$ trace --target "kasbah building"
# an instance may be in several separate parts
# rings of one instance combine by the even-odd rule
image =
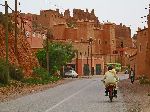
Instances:
[[[79,75],[87,75],[86,68],[88,64],[90,72],[91,70],[93,71],[89,73],[100,75],[98,74],[103,74],[106,70],[106,63],[113,63],[117,62],[122,64],[122,66],[128,66],[129,64],[135,66],[135,61],[131,61],[131,59],[136,53],[136,58],[138,58],[137,51],[138,48],[133,48],[132,40],[131,35],[131,29],[121,23],[118,26],[114,23],[109,22],[101,23],[95,15],[94,8],[90,13],[87,8],[86,11],[79,9],[73,9],[73,15],[71,18],[70,14],[70,10],[65,10],[64,14],[60,13],[58,9],[54,10],[42,10],[40,11],[40,15],[32,14],[20,14],[20,17],[18,17],[18,21],[21,21],[18,26],[23,28],[22,29],[26,35],[27,39],[31,46],[31,47],[35,53],[38,49],[44,48],[43,47],[43,40],[46,39],[46,35],[47,29],[51,29],[52,35],[50,39],[51,41],[70,42],[72,43],[77,52],[76,51],[76,56],[71,63],[67,63],[69,65],[75,68],[75,69]],[[137,64],[135,68],[139,67],[137,66]],[[138,41],[141,42],[143,41]]]

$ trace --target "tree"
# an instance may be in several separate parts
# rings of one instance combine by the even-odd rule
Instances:
[[[75,50],[73,50],[73,46],[71,44],[67,43],[55,42],[50,42],[52,43],[48,43],[48,47],[49,57],[50,60],[49,61],[50,73],[53,74],[58,70],[60,70],[62,66],[66,65],[67,63],[72,61],[72,60],[75,56]],[[46,68],[47,67],[46,54],[46,47],[43,48],[45,49],[39,50],[36,54],[38,59],[42,67]]]

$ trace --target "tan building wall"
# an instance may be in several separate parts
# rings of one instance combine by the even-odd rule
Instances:
[[[146,54],[146,73],[145,73],[150,79],[150,69],[149,71],[150,67],[150,10],[149,13],[147,20],[148,18],[148,42]]]
[[[94,48],[95,46],[95,54],[99,55],[97,54],[101,55],[99,54],[104,54],[104,47],[103,49],[104,45],[103,36],[104,38],[103,34],[103,30],[98,28],[95,28],[94,31],[95,44]]]
[[[48,28],[52,29],[50,28],[53,28],[54,25],[61,24],[65,24],[66,22],[65,18],[64,18],[63,14],[60,14],[58,9],[55,10],[57,11],[53,10],[42,10],[40,11],[40,15],[33,15],[33,20],[36,24],[41,25],[44,27]]]
[[[100,25],[100,23],[98,19],[99,18],[95,16],[95,13],[93,8],[91,12],[87,11],[89,10],[87,8],[86,11],[85,11],[81,9],[73,9],[73,17],[70,16],[70,12],[68,8],[66,11],[65,9],[64,15],[67,21],[67,23],[70,22],[76,22],[78,20],[84,20],[84,21],[88,20],[89,22],[89,20],[94,21],[94,26],[96,26],[96,27]]]
[[[130,27],[126,27],[124,24],[123,26],[121,22],[120,25],[116,25],[115,28],[115,34],[116,38],[120,40],[120,41],[117,42],[117,47],[122,47],[119,45],[121,45],[121,43],[122,41],[124,46],[123,47],[132,47],[132,40],[131,35],[131,31]]]
[[[57,24],[59,25],[54,25],[53,27],[53,31],[52,31],[54,39],[62,40],[65,39],[65,36],[66,24]]]
[[[75,41],[79,40],[77,38],[78,32],[78,28],[65,28],[65,39]]]
[[[104,49],[104,54],[113,54],[113,51],[117,50],[116,49],[116,42],[115,33],[115,29],[114,25],[116,25],[111,23],[107,23],[105,24],[104,24],[103,28],[104,32],[103,35],[104,47],[103,45]]]
[[[137,68],[137,74],[138,76],[143,75],[144,75],[146,71],[145,70],[146,65],[145,67],[146,63],[146,53],[148,42],[148,29],[144,29],[137,32],[137,50],[138,48],[137,53],[137,60],[136,64]]]

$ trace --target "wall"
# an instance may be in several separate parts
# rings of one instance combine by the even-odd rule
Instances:
[[[65,36],[65,32],[66,24],[57,24],[59,25],[55,25],[54,24],[52,33],[54,38],[55,39],[60,39],[61,40],[67,38]]]
[[[146,53],[148,42],[147,43],[148,39],[148,29],[146,28],[147,29],[139,30],[137,33],[137,50],[138,48],[137,53],[137,63],[136,61],[137,67],[137,74],[138,76],[146,74],[145,73],[145,69],[146,65],[145,67],[146,63]]]
[[[150,67],[150,11],[149,9],[149,14],[147,20],[148,18],[148,46],[146,52],[146,73],[144,74],[148,74],[147,75],[150,79],[150,69],[149,71]]]

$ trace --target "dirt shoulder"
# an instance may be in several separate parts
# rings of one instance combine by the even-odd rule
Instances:
[[[150,112],[150,95],[149,97],[150,91],[150,85],[143,85],[139,84],[139,81],[137,80],[133,83],[135,84],[131,84],[131,83],[129,79],[125,79],[127,80],[120,81],[118,85],[119,87],[120,92],[123,94],[123,99],[124,97],[125,104],[127,108],[127,112]]]
[[[55,87],[62,84],[68,83],[77,79],[73,79],[69,78],[70,79],[64,79],[57,81],[57,82],[44,85],[29,85],[17,82],[13,82],[13,85],[5,87],[0,87],[0,102],[5,102],[9,100],[15,99],[20,97],[23,96],[35,93],[51,88]]]

